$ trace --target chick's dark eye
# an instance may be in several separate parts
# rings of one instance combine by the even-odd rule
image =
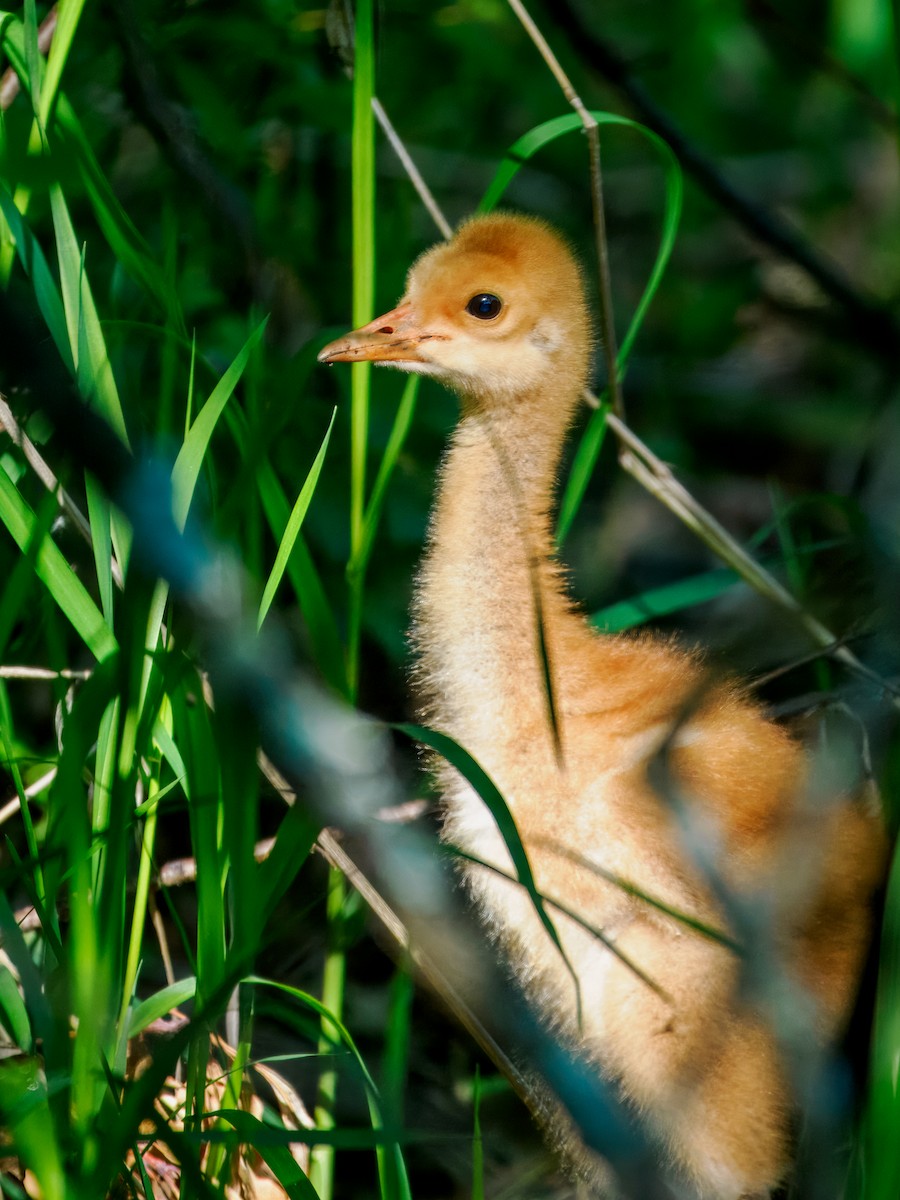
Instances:
[[[471,315],[483,320],[492,319],[499,315],[502,305],[500,298],[490,293],[480,293],[473,296],[466,305],[466,311]]]

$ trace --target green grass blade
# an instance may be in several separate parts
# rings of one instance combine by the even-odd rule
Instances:
[[[383,455],[365,514],[363,531],[360,545],[352,556],[348,568],[349,575],[364,573],[370,558],[387,493],[388,487],[414,418],[420,381],[419,377],[412,375],[405,385],[385,450]]]
[[[582,501],[603,445],[607,426],[606,418],[611,406],[605,400],[592,415],[578,445],[565,486],[560,504],[556,536],[557,544],[561,545],[567,537]]]
[[[113,629],[115,588],[112,570],[112,534],[111,507],[105,494],[92,477],[88,476],[85,482],[92,545],[97,574],[97,580],[103,614],[109,626]]]
[[[374,316],[375,270],[375,164],[373,98],[375,77],[373,11],[373,0],[358,0],[355,13],[352,146],[353,322],[356,327],[366,324]],[[351,561],[361,549],[364,527],[371,362],[351,364],[351,448],[350,541]],[[348,678],[351,701],[355,701],[358,684],[364,577],[359,573],[349,575],[350,592],[348,650]]]
[[[76,160],[81,178],[99,225],[116,259],[154,300],[167,315],[178,334],[185,335],[184,319],[177,294],[159,265],[149,245],[131,221],[102,171],[77,117],[64,95],[60,95],[57,102],[56,115],[56,128],[66,149]]]
[[[649,278],[620,347],[618,358],[619,371],[624,370],[633,343],[642,323],[645,313],[657,290],[673,249],[681,214],[683,195],[683,178],[679,162],[668,144],[653,131],[637,122],[615,114],[595,110],[590,113],[600,126],[620,126],[634,130],[646,138],[662,159],[665,172],[665,209],[660,244]],[[480,204],[478,211],[486,213],[496,206],[509,184],[524,164],[543,147],[567,133],[582,130],[584,125],[578,115],[572,114],[549,120],[529,131],[511,146]]]
[[[43,1200],[67,1200],[66,1175],[47,1092],[47,1085],[38,1059],[30,1059],[25,1061],[6,1064],[0,1075],[0,1110],[5,1128],[12,1136],[14,1150],[32,1169]]]
[[[300,609],[309,630],[311,649],[321,675],[336,692],[348,699],[349,691],[343,646],[337,624],[312,556],[301,533],[296,539],[293,551],[286,565],[287,574],[294,589]],[[273,536],[279,543],[282,539],[289,519],[288,502],[281,484],[269,460],[265,459],[260,465],[256,474],[263,510]]]
[[[472,1179],[471,1200],[485,1200],[484,1177],[484,1151],[480,1117],[481,1089],[480,1071],[477,1063],[473,1087],[473,1127],[472,1150]]]
[[[38,27],[35,0],[25,0],[24,9],[24,31],[25,53],[28,78],[31,82],[31,95],[32,107],[35,117],[39,119],[41,106],[40,100],[41,84],[41,57],[38,45]]]
[[[335,691],[346,697],[348,693],[347,671],[343,644],[332,606],[327,597],[314,561],[301,532],[286,565],[286,573],[291,582],[308,629],[310,649],[321,675]],[[266,520],[277,543],[283,541],[291,510],[284,490],[267,456],[260,455],[254,474]],[[247,419],[238,407],[225,406],[224,415],[231,435],[239,448],[245,446],[248,433]],[[191,381],[193,377],[194,358],[192,353]]]
[[[220,1109],[215,1115],[217,1120],[225,1120],[239,1134],[242,1142],[253,1146],[280,1183],[288,1200],[320,1200],[319,1193],[286,1146],[273,1144],[269,1136],[273,1129],[250,1113],[237,1109]],[[305,1139],[301,1132],[293,1132],[292,1141],[299,1142]]]
[[[415,988],[408,964],[401,962],[394,972],[391,983],[388,1020],[385,1043],[383,1092],[389,1116],[394,1127],[401,1128],[404,1122],[404,1101],[408,1072],[411,1026],[411,1012]]]
[[[611,633],[635,627],[648,621],[675,613],[718,598],[733,587],[745,581],[734,567],[721,567],[652,589],[592,614],[591,622],[604,632]],[[803,545],[792,544],[781,558],[772,557],[764,559],[761,564],[768,571],[802,569],[805,561],[816,554],[843,544],[840,540],[827,539]],[[761,540],[758,533],[752,541]],[[768,536],[769,530],[765,528],[762,533]]]
[[[399,724],[394,727],[410,738],[436,751],[452,765],[474,789],[485,803],[494,819],[509,853],[519,882],[527,892],[539,920],[559,952],[572,978],[577,995],[579,991],[578,979],[566,955],[555,926],[545,907],[543,898],[537,888],[529,860],[511,812],[506,801],[493,781],[473,757],[453,739],[446,734],[415,724]]]
[[[0,679],[0,761],[11,776],[20,807],[20,812],[31,869],[29,877],[22,880],[31,893],[36,907],[42,910],[46,910],[46,894],[37,837],[21,774],[20,765],[15,756],[13,740],[13,728],[12,711],[4,682]]]
[[[65,616],[96,658],[102,660],[116,650],[116,641],[107,624],[83,585],[49,536],[44,536],[35,558],[35,571]],[[4,470],[0,467],[0,518],[21,550],[27,551],[35,532],[39,528],[36,516],[15,487]]]
[[[63,302],[70,347],[79,389],[84,397],[94,404],[125,444],[129,445],[123,411],[94,300],[85,270],[84,248],[78,245],[63,192],[55,183],[49,190],[55,232]],[[131,531],[119,513],[111,508],[107,499],[100,490],[88,483],[88,495],[92,526],[92,539],[104,611],[111,620],[113,584],[111,570],[110,538],[122,565],[127,561]]]
[[[93,403],[125,444],[129,445],[123,412],[93,296],[84,268],[83,251],[77,240],[62,189],[54,183],[49,190],[55,232],[62,294],[71,353],[76,369],[76,378],[82,395]]]
[[[342,1022],[331,1013],[324,1004],[311,995],[285,983],[256,976],[251,976],[243,982],[275,989],[294,998],[317,1014],[322,1019],[322,1028],[349,1050],[364,1082],[373,1130],[384,1130],[384,1123],[379,1092],[362,1056],[349,1032]],[[383,1186],[382,1195],[388,1200],[412,1200],[400,1143],[390,1141],[385,1145],[379,1141],[376,1151],[379,1159],[379,1171],[383,1180],[387,1171],[387,1186]]]
[[[117,1061],[127,1058],[127,1043],[128,1013],[131,1006],[138,978],[154,860],[154,849],[158,815],[159,777],[154,775],[148,782],[148,794],[143,821],[143,829],[140,841],[138,872],[132,909],[131,928],[128,938],[118,1021],[117,1025],[120,1045]]]
[[[0,967],[0,1022],[9,1035],[14,1046],[29,1055],[33,1048],[33,1042],[30,1020],[24,999],[20,993],[18,985],[10,970],[5,965]]]
[[[342,874],[335,867],[329,867],[326,910],[327,942],[322,978],[322,1009],[329,1017],[323,1018],[318,1043],[318,1050],[327,1066],[319,1074],[314,1115],[317,1125],[327,1131],[335,1126],[334,1110],[338,1083],[338,1068],[330,1061],[329,1053],[333,1038],[332,1028],[343,1016],[346,977],[345,922],[345,908],[347,901],[347,884]],[[322,1200],[330,1200],[333,1193],[334,1159],[334,1148],[324,1143],[314,1148],[310,1162],[310,1177]]]
[[[201,1005],[217,995],[224,983],[227,927],[225,896],[227,868],[222,849],[222,805],[219,757],[212,725],[214,718],[205,705],[196,703],[194,697],[203,692],[199,680],[186,679],[173,695],[174,725],[180,730],[191,802],[189,808],[192,845],[197,868],[196,883],[198,913],[197,922],[197,995]]]
[[[135,1006],[132,1011],[128,1025],[128,1038],[135,1037],[155,1021],[161,1018],[173,1009],[192,1000],[196,992],[196,978],[192,976],[174,983],[160,990]]]
[[[257,628],[261,627],[280,583],[293,550],[308,508],[318,483],[334,424],[337,409],[335,408],[318,453],[309,471],[292,510],[273,565],[264,589],[257,617]]]
[[[0,890],[0,932],[3,938],[4,951],[15,968],[30,1011],[30,1023],[33,1027],[35,1038],[42,1042],[44,1057],[52,1057],[59,1042],[59,1029],[54,1030],[54,1017],[38,967],[19,927],[5,891]],[[68,1028],[64,1027],[63,1038],[68,1041]],[[49,920],[44,928],[51,927]]]
[[[897,1084],[896,1064],[900,1059],[900,856],[895,854],[888,882],[880,947],[879,969],[870,1054],[868,1089],[854,1171],[856,1187],[846,1193],[855,1200],[890,1200],[900,1192],[900,1154],[895,1133],[900,1119],[900,1091]]]
[[[0,208],[14,238],[18,255],[25,270],[31,281],[38,306],[65,366],[74,377],[75,365],[69,342],[65,311],[59,291],[42,250],[33,235],[29,226],[16,206],[12,196],[0,180]]]
[[[593,614],[590,622],[604,632],[611,633],[632,628],[647,622],[718,598],[740,582],[739,576],[731,568],[717,568],[701,574],[647,591],[635,597],[612,605]]]
[[[275,838],[275,843],[267,858],[257,867],[257,885],[261,893],[260,912],[264,923],[270,918],[277,904],[311,853],[319,832],[319,827],[311,821],[301,805],[295,804],[289,808],[282,820]]]
[[[153,739],[166,762],[170,765],[180,785],[185,788],[188,786],[187,771],[181,754],[170,733],[161,720],[157,720],[153,732]]]
[[[40,107],[40,117],[42,125],[46,128],[49,123],[56,101],[63,72],[84,6],[85,0],[61,0],[57,6],[57,23],[49,53],[42,87]]]
[[[634,130],[648,140],[661,159],[665,174],[665,204],[660,244],[646,284],[618,350],[617,365],[620,376],[624,375],[632,348],[649,306],[658,288],[674,247],[683,204],[683,176],[677,158],[667,143],[649,128],[620,115],[592,110],[591,115],[601,126],[619,126]],[[529,131],[510,147],[479,206],[479,212],[488,212],[497,204],[511,181],[526,162],[543,147],[568,133],[583,130],[583,123],[576,113],[549,120]],[[563,541],[579,508],[602,446],[603,436],[603,416],[595,415],[589,424],[575,458],[574,469],[565,489],[560,509],[558,541]]]
[[[213,433],[224,408],[243,374],[252,353],[262,338],[267,322],[267,317],[257,326],[217,384],[191,426],[177,457],[172,474],[173,500],[173,515],[179,528],[184,528],[198,478]]]

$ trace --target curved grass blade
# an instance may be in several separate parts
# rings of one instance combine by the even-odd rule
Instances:
[[[254,1151],[264,1160],[281,1185],[289,1200],[319,1200],[319,1196],[312,1183],[286,1145],[274,1143],[271,1134],[277,1131],[248,1112],[237,1109],[221,1109],[206,1115],[218,1121],[228,1122],[240,1137],[241,1143],[252,1146]],[[306,1130],[292,1130],[284,1133],[294,1142],[307,1144]]]
[[[556,947],[573,981],[580,1014],[580,984],[576,973],[565,952],[555,926],[545,907],[543,896],[537,889],[530,863],[512,814],[505,799],[493,781],[473,757],[449,735],[416,724],[397,724],[396,728],[410,738],[436,751],[460,773],[479,795],[491,812],[510,855],[518,881],[527,891],[539,920]]]
[[[320,448],[301,489],[290,515],[260,602],[257,618],[257,629],[261,627],[283,576],[317,485],[321,472],[334,424],[337,409],[335,408]]]
[[[35,556],[35,572],[44,584],[63,613],[99,662],[117,649],[116,639],[85,588],[53,541],[45,535]],[[31,541],[39,527],[36,515],[19,493],[4,470],[0,467],[0,517],[21,551],[28,552]]]
[[[659,248],[649,278],[619,349],[618,368],[623,371],[632,346],[648,307],[656,292],[672,252],[680,219],[683,195],[683,181],[681,169],[675,154],[664,140],[646,126],[617,114],[594,110],[590,113],[600,126],[619,126],[635,130],[648,140],[661,157],[665,171],[666,204]],[[509,184],[524,164],[543,147],[567,133],[583,129],[583,122],[577,114],[571,114],[549,120],[529,131],[510,147],[478,208],[478,212],[489,212],[495,207]]]
[[[350,1052],[363,1078],[373,1129],[380,1130],[384,1129],[379,1092],[363,1058],[349,1032],[340,1020],[313,996],[285,983],[256,976],[251,976],[242,981],[259,986],[272,987],[291,996],[313,1010],[321,1018],[323,1031],[330,1025],[336,1033],[339,1040]],[[378,1145],[376,1149],[382,1186],[382,1197],[400,1200],[412,1200],[405,1165],[400,1145],[392,1140],[386,1145]]]
[[[558,546],[564,542],[579,509],[588,484],[603,446],[607,426],[606,417],[612,405],[604,399],[597,410],[593,412],[578,444],[561,501],[557,522],[556,541]]]
[[[580,927],[598,941],[628,969],[650,989],[668,1003],[672,1003],[672,997],[658,984],[628,955],[616,946],[615,942],[601,930],[562,902],[545,895],[542,898],[545,903]],[[450,847],[454,856],[478,866],[514,883],[518,883],[514,876],[490,863],[455,847]]]
[[[667,143],[652,130],[626,117],[601,111],[592,111],[591,115],[600,126],[620,126],[634,130],[647,139],[661,157],[665,172],[665,208],[660,244],[648,280],[618,350],[617,369],[622,378],[634,342],[672,253],[680,220],[683,197],[683,177],[677,158]],[[511,181],[526,162],[543,147],[567,133],[584,129],[579,115],[571,114],[552,119],[527,132],[510,147],[477,210],[486,213],[495,207]],[[561,518],[558,540],[563,540],[579,507],[602,444],[602,417],[598,416],[589,423],[585,436],[589,443],[583,453],[580,446],[576,459],[578,469],[569,476],[560,507]]]
[[[192,999],[196,992],[196,978],[191,976],[163,988],[135,1006],[132,1010],[128,1026],[128,1037],[132,1038],[142,1032],[153,1022],[164,1016],[174,1008]]]

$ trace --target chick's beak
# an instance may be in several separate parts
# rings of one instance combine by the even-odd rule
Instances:
[[[322,363],[370,361],[377,362],[428,362],[421,350],[422,343],[438,336],[420,328],[414,318],[411,304],[405,302],[366,325],[339,338],[324,347],[318,354],[318,361]]]

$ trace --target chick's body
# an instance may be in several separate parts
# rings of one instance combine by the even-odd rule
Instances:
[[[444,462],[414,609],[417,686],[425,719],[460,742],[492,777],[511,808],[541,891],[604,933],[604,941],[566,917],[555,918],[564,949],[580,980],[581,1021],[568,968],[540,925],[525,889],[484,868],[466,867],[470,888],[536,1004],[563,1035],[618,1085],[702,1196],[722,1200],[767,1196],[789,1169],[791,1090],[774,1032],[739,991],[739,960],[732,947],[694,930],[666,908],[721,931],[725,920],[686,844],[672,800],[684,800],[693,823],[717,839],[716,871],[737,899],[778,895],[784,871],[797,871],[796,847],[807,848],[809,891],[773,908],[774,942],[799,984],[814,997],[822,1042],[835,1035],[852,1000],[867,941],[870,897],[882,867],[883,835],[877,814],[842,797],[821,814],[806,812],[804,755],[791,738],[728,685],[708,683],[696,656],[656,637],[599,636],[569,601],[554,554],[549,515],[563,441],[586,381],[590,347],[589,321],[579,272],[565,244],[541,222],[502,215],[474,219],[415,263],[398,308],[322,351],[326,361],[366,358],[437,376],[458,393],[463,411]],[[484,801],[448,766],[441,771],[447,839],[510,873],[510,857]],[[568,1154],[590,1176],[590,1156],[570,1144]]]

